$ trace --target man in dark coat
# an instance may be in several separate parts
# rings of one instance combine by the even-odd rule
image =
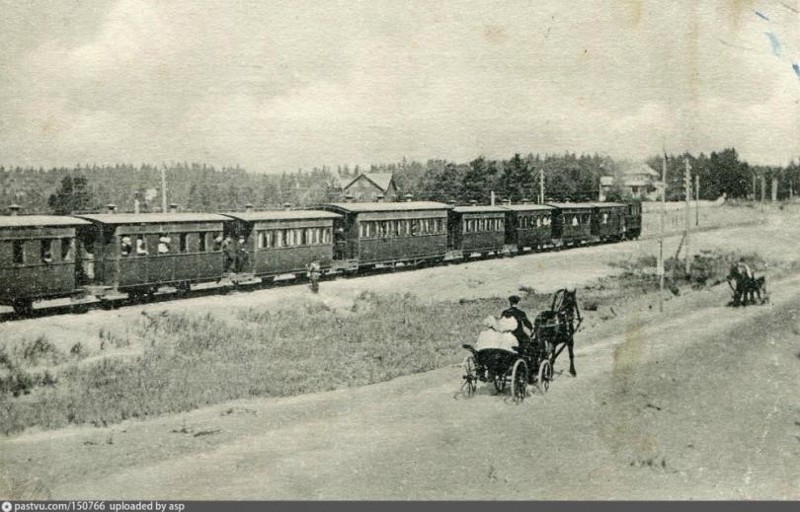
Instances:
[[[526,314],[516,306],[520,301],[520,297],[514,295],[508,298],[510,307],[501,313],[501,318],[514,318],[517,322],[517,327],[512,333],[516,337],[520,344],[520,348],[524,350],[530,341],[529,336],[525,331],[523,327],[527,328],[531,332],[533,327]]]

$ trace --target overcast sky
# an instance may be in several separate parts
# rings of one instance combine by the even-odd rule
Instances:
[[[314,166],[438,158],[467,162],[474,157],[507,158],[516,152],[596,152],[618,158],[643,158],[661,152],[708,151],[733,146],[751,163],[783,165],[800,153],[800,66],[800,1],[550,1],[304,1],[2,0],[0,29],[0,163],[43,166],[85,163],[200,161],[221,165],[239,164],[253,171],[276,172]]]

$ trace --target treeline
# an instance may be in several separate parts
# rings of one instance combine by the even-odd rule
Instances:
[[[28,168],[0,168],[0,207],[4,210],[12,203],[21,204],[25,213],[65,213],[71,211],[101,211],[106,204],[116,204],[119,211],[134,211],[134,199],[139,199],[141,211],[161,211],[161,166],[119,164],[114,166],[78,165],[73,168],[34,169]],[[337,188],[338,180],[328,169],[318,169],[273,175],[251,173],[239,167],[216,168],[210,165],[194,163],[180,163],[164,166],[166,178],[168,203],[177,203],[183,211],[218,211],[243,209],[247,203],[263,207],[278,207],[286,204],[311,204],[331,200],[338,196]]]
[[[667,155],[667,188],[666,199],[672,201],[685,199],[685,161],[689,162],[692,179],[698,174],[700,182],[700,198],[713,200],[725,194],[728,198],[747,199],[761,199],[763,181],[764,196],[768,201],[771,197],[772,181],[776,178],[777,200],[786,200],[795,195],[800,187],[800,162],[794,161],[786,166],[753,166],[739,159],[737,151],[732,147],[719,152],[711,152],[708,156],[702,153],[696,156],[689,153],[678,155]],[[661,175],[665,156],[661,155],[650,159],[646,162]]]
[[[247,203],[262,208],[312,204],[341,199],[341,188],[362,172],[392,173],[400,195],[410,194],[420,200],[488,203],[492,191],[498,200],[509,199],[515,203],[524,200],[537,201],[539,194],[540,174],[544,175],[545,199],[549,201],[597,201],[602,176],[613,176],[613,185],[607,198],[615,201],[625,197],[624,172],[631,165],[605,156],[568,153],[559,155],[517,154],[506,160],[493,160],[480,157],[466,163],[438,160],[423,162],[406,160],[364,168],[344,166],[315,168],[277,175],[251,173],[238,166],[217,168],[206,164],[184,162],[158,166],[146,164],[86,165],[45,169],[0,167],[0,210],[14,203],[20,204],[26,213],[60,213],[102,210],[105,204],[115,203],[120,211],[133,211],[135,198],[139,199],[141,211],[161,211],[161,172],[166,174],[168,203],[178,203],[183,211],[208,211],[242,210]],[[800,165],[793,163],[785,167],[752,166],[740,159],[734,148],[708,154],[669,155],[667,159],[667,200],[684,199],[684,163],[688,158],[693,174],[699,174],[701,199],[716,199],[724,194],[731,198],[760,197],[762,176],[769,196],[773,177],[778,180],[778,199],[786,199],[800,187]],[[648,160],[647,164],[660,176],[664,158],[662,154]],[[642,192],[651,193],[656,189],[652,186]]]

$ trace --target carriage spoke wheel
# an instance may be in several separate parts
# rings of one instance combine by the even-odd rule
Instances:
[[[552,380],[553,374],[552,366],[549,360],[543,360],[539,367],[538,378],[537,380],[539,389],[542,394],[545,394],[549,389],[550,381]]]
[[[474,357],[471,354],[466,356],[462,364],[463,375],[462,393],[468,397],[471,397],[475,394],[478,380],[476,365]]]
[[[527,364],[521,359],[515,362],[512,372],[511,387],[513,400],[518,403],[523,402],[527,394],[528,372]]]

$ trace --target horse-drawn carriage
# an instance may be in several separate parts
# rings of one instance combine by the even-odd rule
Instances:
[[[540,312],[537,316],[533,325],[533,332],[528,333],[528,339],[516,340],[516,343],[507,343],[503,346],[484,347],[467,344],[461,345],[470,352],[465,358],[462,365],[464,370],[462,389],[465,395],[471,397],[476,393],[478,381],[492,383],[499,394],[510,385],[512,398],[519,403],[527,396],[528,385],[535,385],[542,394],[546,393],[553,378],[553,365],[564,348],[568,348],[570,357],[570,374],[575,375],[573,346],[575,332],[580,325],[581,319],[574,290],[562,289],[555,293],[550,309]],[[509,336],[513,326],[502,330]]]
[[[740,262],[732,266],[726,280],[733,293],[732,301],[728,304],[735,307],[753,304],[764,304],[769,302],[769,297],[766,287],[766,279],[764,276],[756,277],[742,259]]]

